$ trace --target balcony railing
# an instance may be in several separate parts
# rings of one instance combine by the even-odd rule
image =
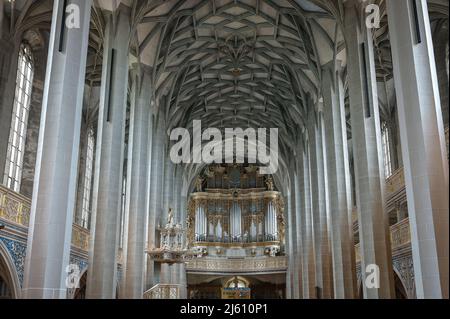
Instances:
[[[72,234],[72,245],[77,248],[83,251],[87,252],[89,248],[89,238],[90,234],[89,230],[86,229],[78,225],[74,224],[73,223]]]
[[[22,225],[20,226],[28,227],[30,218],[31,202],[28,198],[0,185],[0,218],[4,219],[15,224]]]
[[[274,235],[259,235],[253,236],[249,235],[237,236],[224,236],[219,238],[213,235],[203,235],[195,234],[195,243],[206,243],[229,244],[236,244],[234,243],[243,244],[259,243],[268,242],[278,242],[278,236]]]
[[[410,244],[411,240],[409,218],[407,218],[392,226],[391,227],[391,247],[393,250],[397,248],[403,247],[405,245]]]
[[[13,223],[24,227],[28,227],[30,218],[31,201],[27,198],[0,185],[0,218]],[[407,218],[391,227],[391,246],[393,250],[410,243],[410,230],[409,219]],[[74,223],[72,233],[72,245],[81,250],[87,252],[89,247],[89,230],[75,224]],[[401,168],[386,182],[394,188],[400,187],[398,185],[404,184],[403,170]],[[225,270],[232,266],[223,263],[212,265],[210,261],[203,259],[204,264],[190,264],[195,267],[211,269],[217,267]],[[360,261],[359,244],[355,246],[356,252],[356,260]],[[121,253],[119,251],[118,262],[122,263]],[[284,264],[279,263],[276,268],[284,267]],[[274,258],[269,259],[272,263]],[[236,263],[240,261],[234,261]],[[261,267],[265,268],[266,266]]]
[[[31,207],[31,201],[30,199],[7,188],[0,185],[0,218],[12,223],[28,228],[29,226]],[[87,253],[89,245],[89,230],[73,223],[72,234],[72,240],[71,242],[73,246]]]
[[[397,169],[390,177],[386,179],[386,192],[389,194],[393,194],[405,187],[405,183],[404,170],[402,166],[401,168]]]
[[[393,251],[400,248],[407,246],[411,243],[411,239],[409,219],[408,217],[400,222],[390,227],[391,249]],[[360,243],[355,245],[355,254],[357,263],[361,261]]]
[[[268,272],[285,271],[287,268],[287,256],[281,256],[279,257],[270,257],[234,259],[222,258],[207,258],[194,259],[188,262],[187,261],[186,270],[196,272],[200,271],[207,272]]]
[[[181,287],[180,285],[168,284],[158,284],[146,292],[144,294],[144,299],[180,299],[180,293]]]

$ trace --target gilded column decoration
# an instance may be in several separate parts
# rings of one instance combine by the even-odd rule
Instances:
[[[267,188],[268,191],[272,191],[274,190],[274,186],[272,177],[268,177],[266,180],[266,184]]]
[[[187,227],[187,243],[188,247],[191,247],[194,241],[195,231],[195,212],[197,205],[197,201],[193,199],[190,199],[188,203],[188,207],[186,223]]]
[[[285,242],[285,225],[284,206],[284,202],[282,198],[278,196],[275,200],[275,204],[277,217],[278,236],[280,241],[283,243]]]

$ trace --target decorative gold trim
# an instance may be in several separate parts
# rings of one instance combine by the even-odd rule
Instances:
[[[281,256],[279,257],[266,257],[256,258],[256,257],[241,259],[215,258],[206,258],[194,259],[187,262],[186,269],[189,272],[210,272],[214,273],[233,272],[234,274],[239,273],[249,273],[253,272],[257,273],[262,272],[283,272],[287,270],[287,256]]]
[[[281,243],[278,241],[270,241],[272,242],[268,242],[246,243],[231,243],[209,242],[193,242],[192,245],[194,247],[211,247],[232,248],[243,248],[264,247],[278,245]]]
[[[8,221],[25,227],[29,227],[31,207],[31,200],[22,195],[15,192],[3,186],[0,186],[0,217]]]

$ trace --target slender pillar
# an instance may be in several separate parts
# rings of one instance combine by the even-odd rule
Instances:
[[[358,16],[359,8],[359,1],[354,0],[345,2],[345,32],[347,47],[349,88],[354,163],[360,240],[362,285],[364,297],[368,299],[385,299],[394,297],[392,260],[390,242],[390,234],[388,216],[385,209],[385,182],[384,163],[377,89],[376,75],[372,35],[372,31],[367,28],[363,19],[363,26],[359,22]],[[365,285],[366,277],[372,275],[371,265],[376,265],[379,269],[379,289]]]
[[[332,296],[332,281],[331,254],[329,242],[328,225],[326,206],[324,166],[324,160],[321,125],[322,121],[322,116],[321,111],[317,110],[309,113],[308,120],[308,130],[311,166],[311,184],[312,206],[314,228],[315,256],[315,282],[318,289],[317,294],[317,298],[322,299],[330,299]]]
[[[315,269],[314,252],[313,229],[312,209],[311,202],[311,191],[310,168],[310,158],[308,142],[304,142],[302,146],[302,153],[301,158],[298,162],[300,174],[300,188],[302,199],[302,219],[301,232],[303,240],[303,299],[311,299],[315,298]]]
[[[292,299],[299,299],[303,296],[301,287],[302,281],[302,238],[300,230],[301,228],[300,222],[301,208],[301,204],[299,192],[298,178],[298,174],[293,169],[294,174],[292,174],[293,181],[292,184],[293,186],[291,191],[290,202],[288,208],[291,212],[291,216],[289,222],[292,222],[292,225],[290,229],[292,229],[292,241],[293,245],[292,250],[292,256],[291,254],[293,260],[292,267],[293,272],[292,275],[293,280],[292,285]],[[295,165],[294,163],[291,165]]]
[[[80,29],[66,29],[64,38],[59,36],[64,10],[63,1],[54,1],[48,63],[46,74],[37,160],[25,265],[25,277],[23,292],[25,298],[38,299],[65,299],[67,290],[66,280],[70,257],[72,226],[75,206],[77,171],[84,84],[90,21],[91,1],[73,0],[80,8]],[[59,50],[60,41],[64,41],[63,50]]]
[[[352,177],[350,167],[350,152],[354,152],[349,148],[348,137],[347,119],[346,114],[345,107],[342,107],[341,118],[342,132],[342,136],[344,155],[344,177],[345,183],[347,215],[348,221],[348,239],[349,237],[348,247],[350,247],[350,253],[349,251],[350,258],[349,265],[351,277],[351,287],[353,291],[353,296],[356,298],[358,295],[357,279],[356,268],[356,259],[355,246],[353,224],[353,208],[354,210],[353,198]],[[344,100],[341,100],[341,105],[344,106],[345,104]]]
[[[339,72],[336,72],[336,68],[333,63],[326,66],[323,73],[324,115],[327,153],[327,171],[328,183],[330,230],[332,247],[334,289],[334,296],[338,299],[350,299],[354,298],[354,288],[356,279],[353,270],[351,253],[353,253],[354,248],[350,239],[350,228],[348,214],[348,201],[346,180],[345,157],[344,152],[349,151],[344,147],[343,120],[344,105],[343,86]]]
[[[410,221],[416,292],[418,298],[449,298],[449,190],[448,161],[446,151],[444,130],[438,85],[427,4],[427,0],[403,1],[388,0],[387,9],[394,70],[394,74],[398,106],[400,132]]]
[[[119,241],[121,198],[124,152],[125,120],[128,79],[128,69],[129,39],[130,27],[128,15],[121,8],[116,20],[109,16],[106,23],[103,63],[102,83],[101,87],[98,132],[93,195],[93,204],[92,225],[90,241],[89,262],[89,268],[87,284],[87,298],[100,299],[112,299],[116,297],[117,275],[117,267],[116,263]]]
[[[163,228],[167,223],[168,219],[168,212],[170,208],[174,209],[173,195],[174,179],[174,165],[167,156],[165,163],[164,176],[163,209],[161,213],[160,223]],[[172,283],[172,272],[170,264],[163,263],[161,265],[160,282],[158,283],[164,284],[168,284]]]
[[[174,219],[176,224],[183,225],[183,220],[181,214],[180,205],[181,199],[180,201],[181,188],[180,177],[180,173],[181,167],[174,166],[174,177],[172,191],[173,203],[174,215]],[[171,283],[179,285],[180,283],[180,269],[181,264],[175,264],[172,266],[171,279]]]
[[[293,217],[294,214],[292,206],[291,190],[288,191],[285,197],[285,201],[287,208],[286,237],[286,250],[288,253],[288,269],[286,275],[286,299],[295,299],[294,292],[294,286],[295,284],[294,275],[296,271],[295,266],[296,250],[295,252],[296,240],[294,236],[296,231],[295,226],[295,217]],[[298,292],[297,294],[296,294],[298,299]]]
[[[127,210],[128,219],[126,245],[125,243],[126,257],[124,276],[124,296],[128,299],[142,299],[144,290],[144,277],[145,223],[147,211],[146,193],[148,180],[147,176],[148,162],[148,149],[150,113],[151,87],[151,80],[148,72],[142,71],[138,71],[139,73],[134,76],[133,92],[130,116],[130,129],[128,153],[129,169],[127,182],[129,183],[129,200]]]
[[[163,117],[154,117],[153,121],[154,123],[154,137],[152,145],[152,154],[151,167],[152,175],[150,183],[150,199],[148,223],[148,247],[153,248],[158,245],[157,238],[156,238],[158,218],[161,210],[161,193],[163,178],[163,155],[164,139],[165,125]],[[155,275],[155,265],[154,261],[147,257],[146,284],[146,288],[147,290],[151,288],[156,284]]]
[[[305,199],[302,195],[304,194],[303,189],[303,184],[301,180],[303,177],[303,162],[300,160],[295,163],[296,167],[294,177],[294,185],[293,192],[295,195],[294,199],[295,203],[295,225],[294,223],[295,231],[294,236],[295,240],[294,257],[295,257],[294,270],[296,289],[295,294],[296,294],[295,298],[298,299],[309,298],[305,296],[303,287],[308,280],[308,275],[305,276],[305,269],[304,242],[303,230],[304,220],[304,208],[303,203]],[[295,151],[297,152],[295,158],[302,158],[302,151],[300,147]]]
[[[180,296],[183,300],[187,298],[187,280],[186,263],[181,263],[179,269],[179,283],[181,287],[180,290]],[[186,223],[187,213],[187,191],[181,187],[180,191],[180,211],[181,221],[183,226],[187,231],[186,227],[187,227]],[[180,186],[184,185],[183,184],[183,178],[181,173],[180,176]],[[183,240],[184,240],[183,244],[186,245],[187,243],[186,232]]]
[[[320,114],[319,112],[318,121],[319,125],[318,126],[321,136],[323,156],[323,160],[324,184],[324,191],[326,216],[327,220],[328,238],[328,244],[330,251],[330,268],[331,290],[331,299],[335,298],[334,297],[334,277],[332,248],[331,227],[331,208],[330,203],[329,182],[329,176],[327,160],[328,158],[328,153],[326,147],[326,131],[323,113],[323,103]]]

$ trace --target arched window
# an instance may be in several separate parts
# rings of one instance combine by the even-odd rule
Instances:
[[[382,138],[383,150],[385,169],[385,176],[386,178],[390,177],[393,173],[393,167],[391,158],[390,135],[389,128],[388,124],[386,122],[382,123]]]
[[[90,227],[91,205],[92,182],[93,176],[95,138],[94,130],[92,128],[88,130],[87,143],[87,149],[85,169],[85,175],[83,188],[83,196],[82,213],[81,226],[87,229],[91,228]]]
[[[16,81],[16,86],[11,126],[8,145],[7,160],[4,175],[4,184],[9,188],[19,193],[22,175],[23,161],[25,146],[28,118],[32,89],[33,75],[34,65],[31,50],[28,45],[23,44],[20,49],[19,54]]]

